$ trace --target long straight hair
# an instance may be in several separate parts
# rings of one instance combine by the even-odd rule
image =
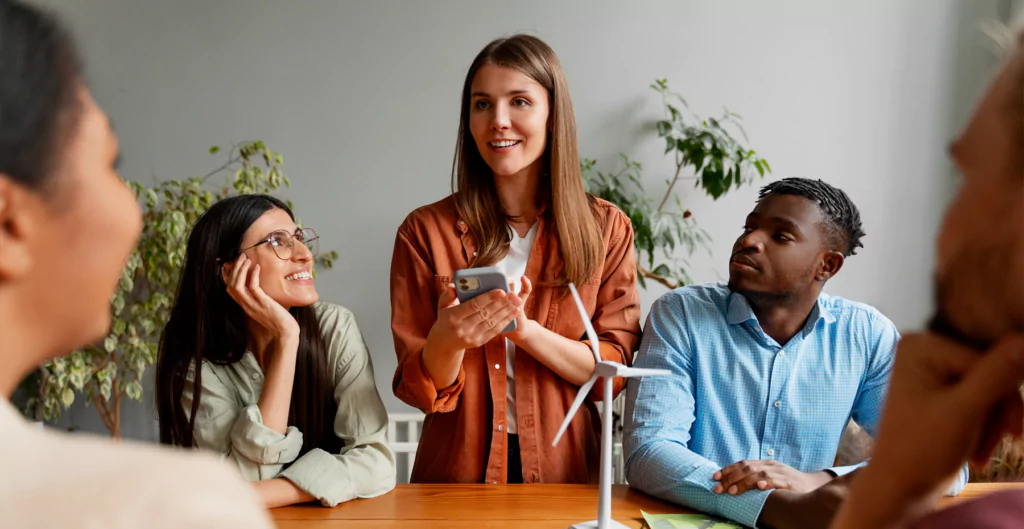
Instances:
[[[292,212],[282,201],[267,195],[241,195],[219,201],[198,219],[189,236],[184,266],[169,320],[161,334],[156,374],[156,393],[161,443],[189,447],[194,446],[195,419],[202,396],[202,362],[224,365],[238,362],[247,351],[247,318],[243,310],[228,294],[220,270],[220,263],[230,262],[238,257],[244,235],[250,226],[265,213],[274,209],[284,210],[294,219]],[[342,445],[332,429],[337,407],[333,397],[333,382],[327,363],[327,347],[313,306],[290,308],[301,330],[288,422],[303,433],[302,453],[318,447],[336,454]],[[181,401],[190,367],[194,367],[192,406],[186,413]]]
[[[478,254],[470,266],[493,265],[505,255],[510,241],[509,217],[503,210],[497,192],[492,171],[483,159],[472,137],[469,126],[472,82],[482,66],[491,65],[515,69],[526,75],[546,89],[550,98],[549,135],[543,161],[547,166],[546,177],[541,180],[541,197],[549,206],[548,213],[553,220],[557,234],[558,248],[566,267],[554,283],[584,283],[596,273],[603,249],[602,231],[598,219],[593,198],[584,191],[576,135],[576,126],[566,78],[555,53],[548,45],[536,37],[521,34],[492,41],[476,56],[466,76],[463,89],[458,137],[453,165],[452,186],[456,207],[476,242]]]

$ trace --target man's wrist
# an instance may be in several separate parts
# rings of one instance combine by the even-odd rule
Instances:
[[[839,476],[834,470],[830,469],[823,469],[822,471],[815,473],[816,483],[817,486],[821,486],[830,482]]]

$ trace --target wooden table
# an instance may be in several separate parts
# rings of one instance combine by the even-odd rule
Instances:
[[[313,504],[273,509],[271,513],[280,529],[418,528],[497,529],[517,527],[563,529],[572,523],[596,519],[598,487],[586,485],[557,485],[535,484],[528,485],[438,484],[402,484],[390,493],[374,499],[350,501],[330,510]],[[651,497],[622,485],[613,487],[612,517],[630,527],[639,528],[643,525],[640,510],[653,514],[694,512]],[[958,498],[946,498],[942,504],[947,505],[1013,487],[1024,488],[1022,484],[970,484]]]

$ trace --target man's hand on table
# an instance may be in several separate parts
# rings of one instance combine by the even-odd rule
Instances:
[[[725,467],[713,475],[713,479],[720,482],[713,491],[717,494],[727,493],[735,496],[754,489],[763,490],[787,490],[797,492],[809,492],[820,487],[832,480],[832,475],[824,471],[809,473],[802,472],[777,461],[768,460],[741,461]]]

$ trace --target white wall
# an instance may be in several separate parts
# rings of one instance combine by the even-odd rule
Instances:
[[[919,326],[929,313],[933,239],[951,185],[944,147],[979,87],[961,75],[967,63],[973,76],[990,68],[972,33],[975,18],[995,15],[998,1],[911,0],[819,1],[561,1],[479,2],[218,0],[214,1],[49,0],[73,24],[86,51],[91,88],[114,121],[123,145],[123,174],[136,179],[183,177],[205,172],[219,161],[205,154],[207,146],[257,138],[283,153],[298,214],[321,233],[323,246],[342,252],[336,269],[317,280],[322,298],[344,304],[355,312],[373,354],[379,389],[390,410],[406,410],[389,389],[395,361],[389,325],[388,269],[395,230],[409,210],[447,195],[463,75],[476,52],[492,38],[518,31],[532,31],[552,44],[567,71],[577,115],[581,153],[608,168],[621,150],[644,162],[648,187],[656,195],[671,167],[645,123],[660,116],[657,95],[646,87],[663,76],[702,114],[715,114],[724,105],[743,115],[752,146],[770,160],[777,178],[792,176],[822,178],[846,190],[861,209],[867,233],[864,248],[829,285],[829,291],[876,305],[902,327]],[[727,252],[757,193],[752,186],[717,202],[691,195],[684,200],[714,239],[714,255],[694,257],[694,277],[707,282],[725,277]],[[127,407],[126,435],[147,438],[152,436],[152,404]],[[76,411],[62,422],[96,429],[91,412]],[[643,292],[644,312],[663,290]]]

